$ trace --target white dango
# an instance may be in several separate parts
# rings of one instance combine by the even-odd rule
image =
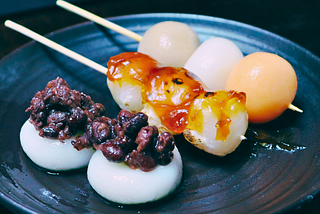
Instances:
[[[30,159],[37,165],[45,169],[52,171],[64,171],[78,169],[82,168],[87,166],[91,157],[95,150],[91,148],[86,148],[79,151],[75,149],[71,142],[74,138],[67,139],[62,142],[57,139],[52,139],[44,138],[39,136],[39,131],[37,131],[31,123],[27,120],[24,124],[21,129],[20,136],[20,140],[23,150]]]
[[[119,106],[121,109],[125,109],[130,111],[134,113],[140,112],[143,108],[141,93],[141,86],[139,85],[134,85],[132,84],[128,81],[117,82],[113,82],[108,79],[107,80],[107,84],[110,91],[115,101]]]
[[[219,37],[215,37],[207,40],[203,42],[191,56],[188,60],[184,66],[187,70],[197,75],[210,90],[224,90],[226,82],[230,72],[237,62],[243,58],[243,55],[240,49],[230,40],[223,38]]]
[[[171,21],[159,22],[161,23],[156,24],[147,30],[143,36],[139,44],[138,51],[139,52],[146,54],[158,61],[162,64],[166,66],[183,67],[189,58],[198,47],[200,43],[198,36],[192,28],[185,24],[180,22]]]
[[[75,141],[77,133],[79,134],[84,131],[86,124],[94,118],[102,116],[105,112],[105,108],[102,104],[93,102],[90,96],[75,90],[72,90],[64,79],[59,77],[48,82],[45,88],[37,92],[30,102],[30,106],[25,110],[31,114],[29,118],[23,125],[20,132],[20,140],[22,148],[28,157],[37,165],[50,171],[63,171],[76,169],[86,167],[94,151],[91,147],[89,141]]]
[[[158,200],[172,194],[178,187],[181,182],[183,166],[180,154],[176,147],[173,151],[173,160],[168,165],[162,166],[158,165],[153,171],[145,172],[139,169],[131,169],[124,163],[115,163],[106,159],[101,151],[97,150],[92,157],[88,166],[87,176],[90,184],[95,191],[101,196],[113,202],[121,204],[141,204]]]

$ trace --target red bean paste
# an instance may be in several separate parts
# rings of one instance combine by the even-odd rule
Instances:
[[[25,111],[30,111],[30,121],[39,132],[40,137],[62,140],[75,136],[78,131],[82,131],[84,134],[80,136],[76,136],[75,140],[70,143],[78,150],[93,147],[98,150],[101,150],[103,154],[109,161],[118,162],[125,162],[130,168],[134,169],[139,168],[143,171],[151,171],[158,165],[166,165],[170,163],[173,157],[174,139],[170,133],[165,132],[160,135],[156,126],[148,126],[148,116],[141,112],[134,114],[126,110],[121,110],[116,120],[104,116],[105,108],[102,104],[93,102],[90,96],[86,95],[75,90],[71,90],[66,81],[59,77],[48,83],[45,89],[38,91],[31,101],[31,106]]]
[[[158,130],[156,126],[148,126],[148,116],[141,112],[134,114],[126,110],[121,110],[116,119],[111,119],[107,117],[98,117],[86,124],[85,132],[83,136],[77,137],[73,144],[76,148],[83,145],[92,145],[96,150],[101,150],[103,154],[109,161],[126,163],[130,168],[135,169],[139,168],[145,172],[153,170],[158,165],[166,165],[170,163],[173,158],[174,139],[171,133],[166,132],[159,134]]]
[[[94,118],[102,116],[105,112],[105,108],[102,104],[93,102],[90,96],[75,90],[71,90],[66,81],[59,77],[48,83],[45,89],[38,91],[31,101],[31,105],[26,111],[30,111],[30,121],[39,132],[40,137],[54,139],[58,139],[63,142],[64,139],[67,139],[73,136],[79,131],[84,130],[88,121],[94,120]],[[82,149],[88,146],[86,145],[82,145]]]

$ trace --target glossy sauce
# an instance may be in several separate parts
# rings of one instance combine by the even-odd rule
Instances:
[[[149,81],[145,85],[143,93],[143,100],[151,105],[154,109],[161,121],[164,126],[177,133],[182,133],[188,123],[188,116],[190,107],[192,102],[200,93],[204,91],[203,87],[200,83],[196,81],[190,76],[188,71],[182,68],[165,67],[163,68],[155,68],[153,73],[150,76]]]
[[[189,120],[197,120],[196,130],[201,131],[203,117],[201,117],[201,110],[190,112],[194,102],[199,98],[205,98],[203,103],[207,108],[209,105],[213,112],[218,119],[216,126],[217,130],[217,140],[225,140],[230,132],[229,128],[231,112],[238,111],[238,106],[234,108],[235,102],[243,104],[241,110],[245,111],[245,94],[232,91],[206,92],[198,81],[195,80],[187,70],[183,68],[165,67],[161,67],[158,62],[146,55],[135,52],[129,53],[125,53],[112,57],[108,63],[109,71],[108,69],[107,76],[110,81],[120,81],[124,79],[132,84],[140,84],[142,87],[142,93],[143,103],[148,103],[151,105],[163,124],[169,129],[177,133],[182,133],[187,126]],[[226,107],[230,108],[227,111]]]
[[[244,112],[245,110],[245,102],[246,98],[245,93],[241,92],[239,93],[232,91],[228,91],[206,92],[201,94],[196,98],[195,103],[191,108],[190,114],[190,120],[192,120],[192,124],[187,127],[200,133],[202,133],[203,125],[203,120],[204,120],[202,112],[203,109],[209,109],[212,115],[217,118],[217,122],[215,126],[217,130],[216,140],[220,140],[225,141],[230,132],[229,126],[232,121],[231,118],[236,115],[241,111]]]
[[[109,59],[108,66],[107,76],[109,80],[113,82],[116,81],[121,81],[123,78],[133,84],[135,83],[140,85],[145,84],[148,80],[150,74],[153,70],[159,63],[147,55],[136,52],[126,52],[119,55],[114,56]]]

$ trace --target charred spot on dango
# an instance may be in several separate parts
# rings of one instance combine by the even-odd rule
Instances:
[[[213,96],[217,93],[213,92],[206,92],[204,96],[205,98],[211,96]]]
[[[175,78],[171,81],[174,81],[172,82],[179,85],[183,84],[183,80],[180,78]]]

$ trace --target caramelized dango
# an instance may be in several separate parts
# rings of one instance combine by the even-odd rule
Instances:
[[[156,125],[160,132],[169,131],[175,134],[184,133],[186,139],[200,148],[210,153],[222,156],[231,152],[238,146],[247,127],[247,116],[245,108],[245,94],[232,91],[228,91],[209,92],[205,91],[200,82],[197,81],[190,72],[183,68],[166,67],[162,67],[151,58],[140,53],[122,53],[115,58],[123,58],[123,63],[116,64],[110,59],[109,66],[109,70],[107,74],[110,83],[113,81],[130,82],[134,88],[137,84],[141,88],[134,97],[140,97],[142,100],[141,106],[143,106],[142,112],[146,113],[149,117],[148,121],[150,125]],[[238,126],[241,126],[240,131],[236,131]],[[117,94],[112,92],[113,96],[118,96]],[[206,146],[197,146],[201,144],[206,144]],[[222,148],[228,145],[228,149]],[[114,77],[120,77],[118,80]]]
[[[135,113],[139,112],[143,109],[141,93],[142,87],[148,80],[148,77],[153,68],[159,63],[150,57],[144,54],[136,52],[123,53],[123,54],[111,57],[108,63],[108,68],[107,76],[108,78],[107,83],[111,93],[114,99],[121,108],[128,110]]]
[[[143,96],[145,102],[151,105],[151,106],[157,114],[163,124],[170,130],[177,133],[181,133],[185,128],[188,122],[187,118],[188,116],[190,106],[196,96],[197,97],[203,90],[201,84],[193,79],[190,75],[188,71],[182,68],[165,67],[163,68],[155,68],[153,73],[150,75],[149,82],[146,83],[144,87]]]
[[[183,133],[186,139],[195,146],[208,152],[219,156],[223,156],[234,151],[242,141],[241,137],[245,134],[248,124],[248,118],[245,107],[246,95],[242,92],[238,93],[234,91],[219,91],[215,92],[205,92],[200,94],[194,101],[190,109],[188,121],[189,122]]]

